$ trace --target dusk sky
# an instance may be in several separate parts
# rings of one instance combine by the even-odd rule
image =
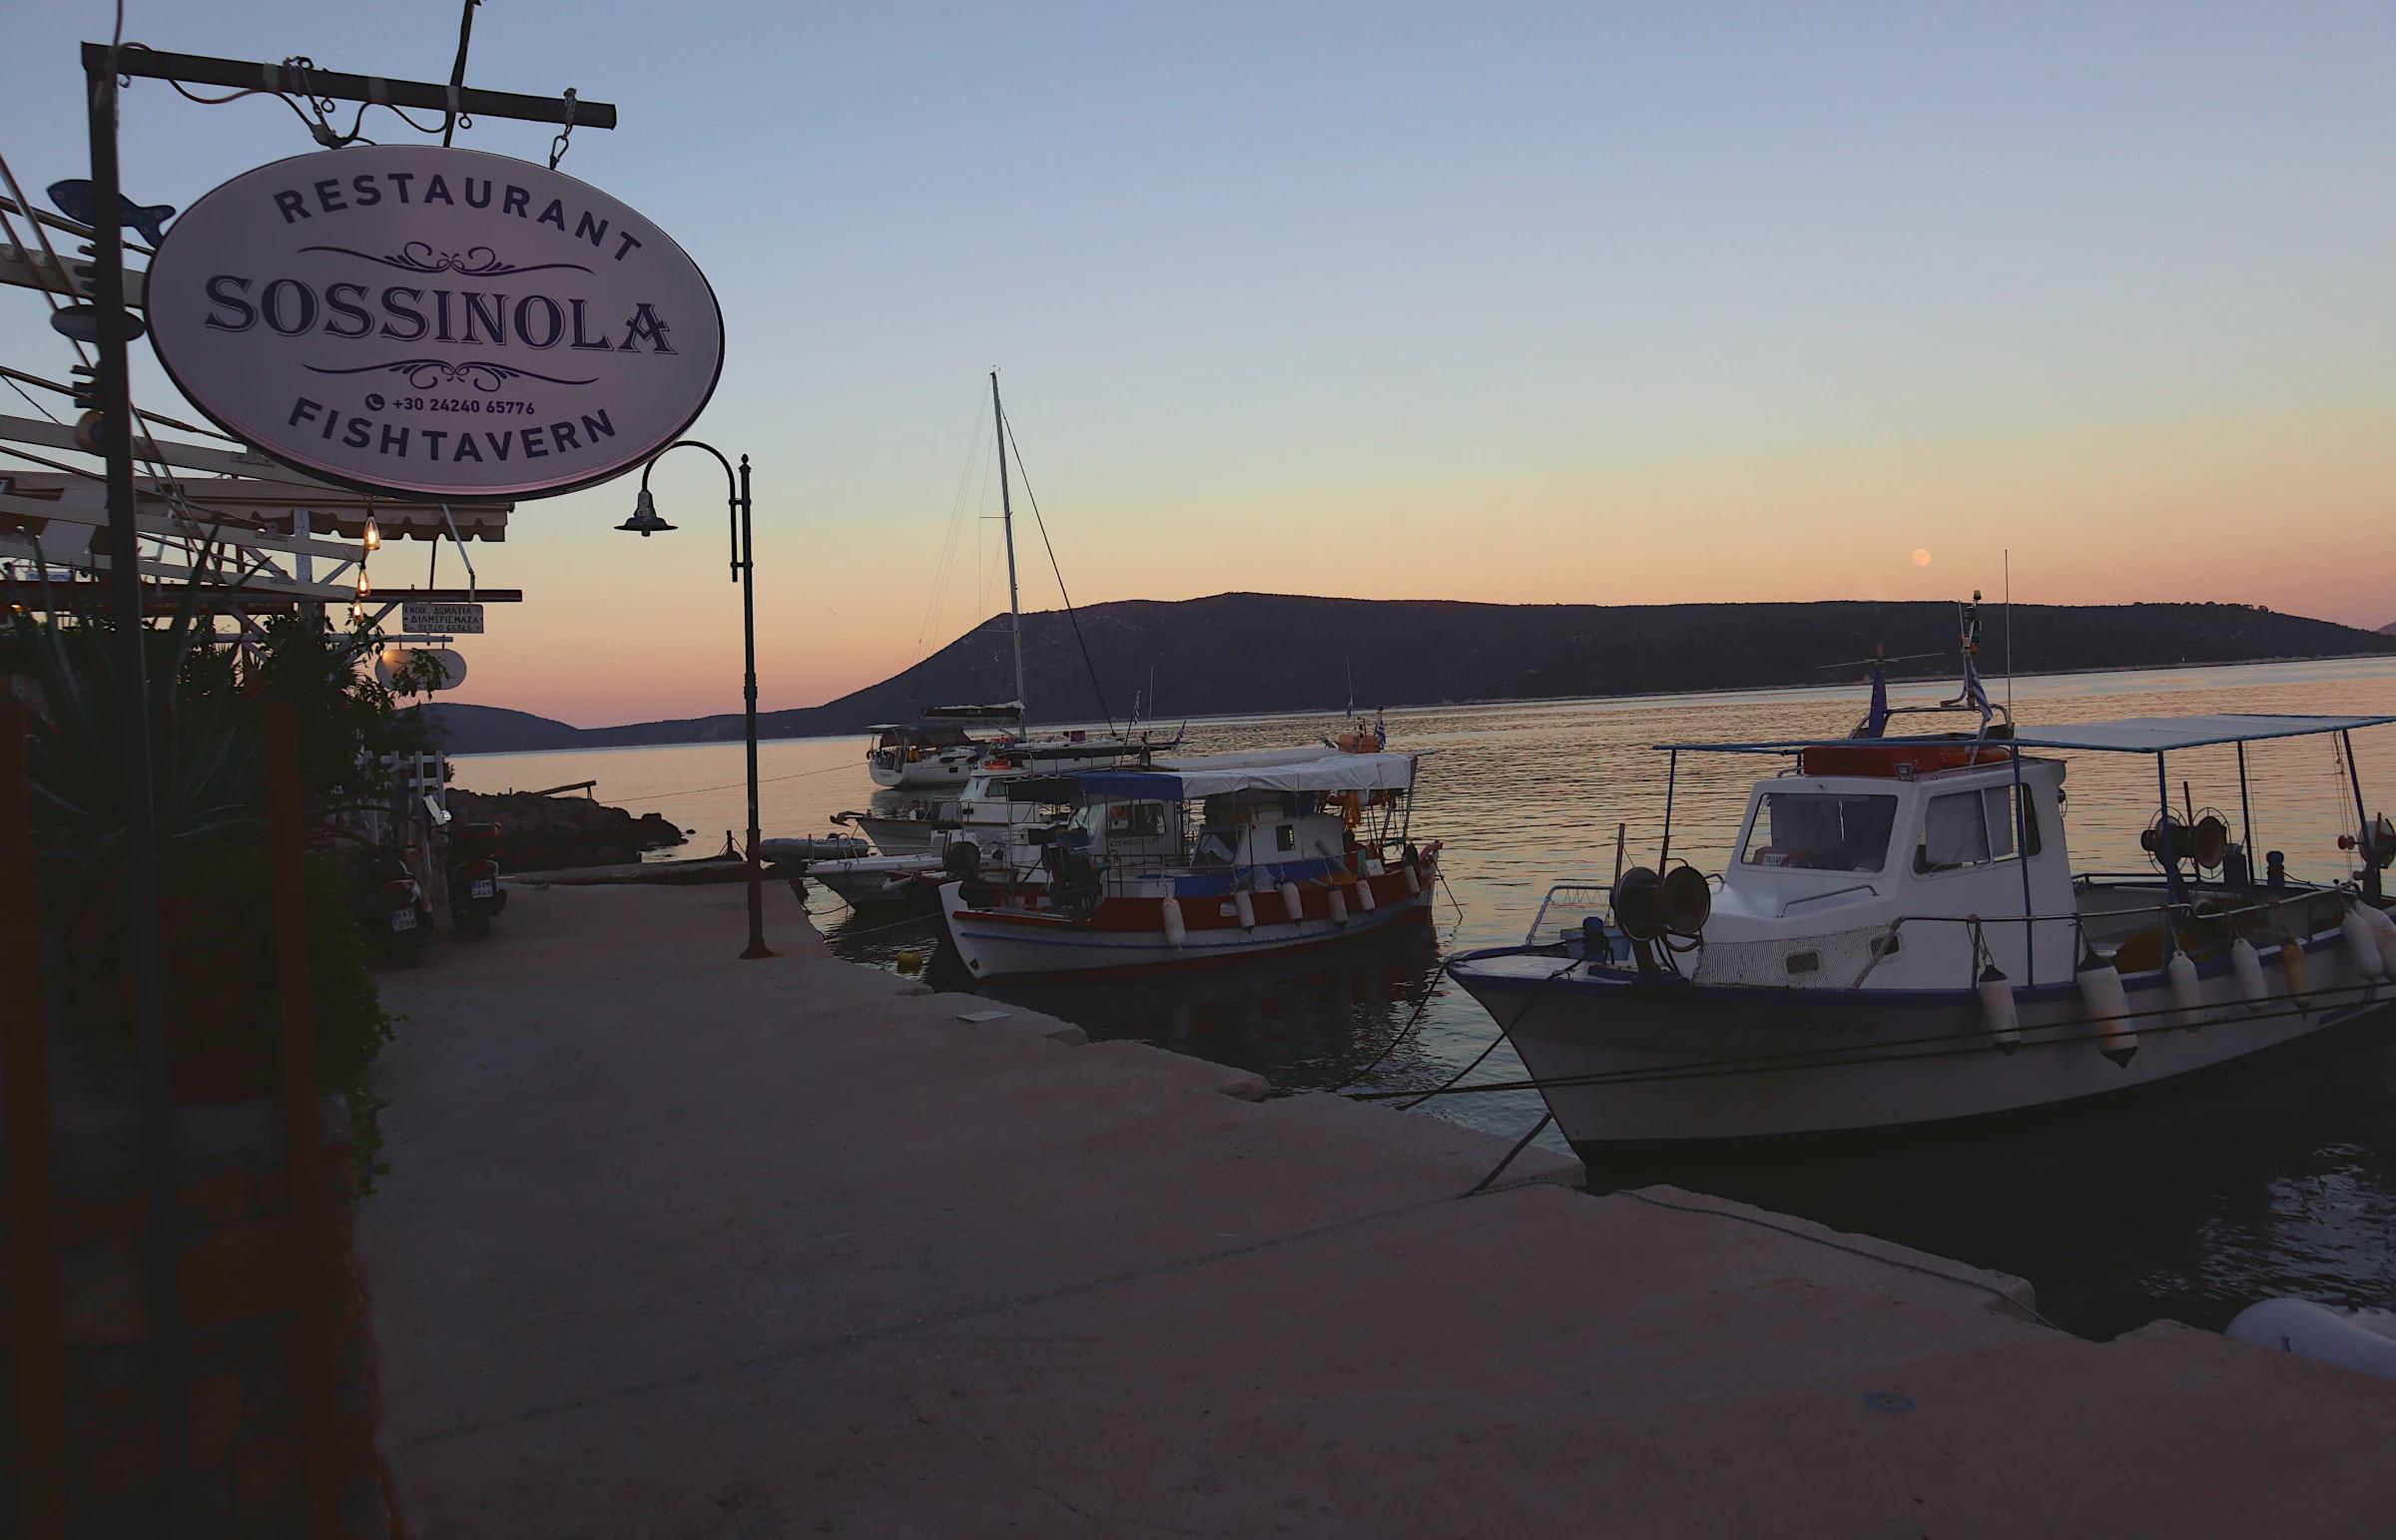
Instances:
[[[695,433],[757,462],[762,704],[808,706],[883,678],[1003,604],[992,482],[967,476],[993,365],[1076,602],[1256,591],[1548,602],[1995,597],[2004,547],[2024,601],[2235,600],[2372,627],[2396,619],[2396,12],[2385,6],[884,6],[493,0],[476,15],[470,83],[615,102],[620,129],[577,132],[562,169],[616,194],[678,237],[722,296],[731,340],[721,386]],[[507,543],[473,552],[484,581],[528,591],[467,645],[467,699],[592,725],[739,709],[739,600],[724,567],[721,472],[685,451],[654,482],[679,533],[643,542],[610,529],[631,510],[632,481],[518,507]],[[164,48],[442,80],[455,45],[455,4],[130,0],[125,35]],[[298,120],[270,97],[206,108],[142,81],[127,94],[122,159],[134,200],[183,206],[249,167],[311,148]],[[109,5],[13,6],[1,151],[29,190],[88,173],[76,43],[108,35]],[[57,377],[70,361],[30,293],[0,307],[0,357]],[[491,121],[457,143],[538,160],[549,131]],[[1053,608],[1057,587],[1025,528],[1026,607]],[[187,414],[138,344],[141,404]],[[377,583],[421,581],[421,545],[377,561]],[[964,485],[946,602],[928,605]],[[381,112],[364,131],[389,144],[417,138]]]

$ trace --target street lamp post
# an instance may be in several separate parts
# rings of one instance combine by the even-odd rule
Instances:
[[[727,473],[732,578],[742,586],[745,663],[744,688],[748,816],[747,870],[749,937],[743,959],[777,956],[765,942],[763,917],[757,710],[758,698],[754,612],[754,551],[751,517],[750,462],[744,454],[737,472],[723,453],[701,440],[685,439],[668,445],[644,465],[634,514],[616,528],[644,536],[676,528],[658,516],[648,484],[651,471],[665,453],[687,446],[704,449],[718,460]]]

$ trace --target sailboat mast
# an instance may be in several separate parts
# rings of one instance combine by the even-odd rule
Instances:
[[[1012,540],[1011,503],[1008,486],[1006,428],[999,396],[997,371],[990,372],[1002,510],[1002,526],[1007,559],[1010,627],[1012,634],[1014,674],[1019,736],[1028,737],[1028,703],[1021,629],[1015,552]]]

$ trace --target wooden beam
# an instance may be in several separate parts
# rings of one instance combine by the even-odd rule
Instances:
[[[78,281],[71,269],[63,269],[39,250],[27,251],[0,241],[0,283],[46,290],[62,296],[89,300],[92,296],[89,286]],[[126,301],[129,306],[142,307],[146,301],[146,273],[128,268],[125,273]]]

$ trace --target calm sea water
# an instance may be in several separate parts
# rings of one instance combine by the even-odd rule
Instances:
[[[1927,1138],[1864,1153],[1626,1164],[1591,1151],[1594,1187],[1669,1180],[2029,1278],[2050,1316],[2079,1331],[2105,1336],[2163,1314],[2214,1328],[2256,1297],[2288,1292],[2343,1303],[2396,1303],[2396,1021],[2264,1063],[2226,1081],[1996,1133]],[[1663,823],[1665,763],[1653,743],[1802,737],[1846,732],[1863,708],[1857,687],[1818,690],[1409,710],[1390,714],[1392,746],[1430,752],[1419,782],[1415,835],[1445,838],[1448,887],[1433,925],[1317,953],[1159,979],[981,985],[981,993],[1074,1020],[1096,1037],[1132,1037],[1256,1071],[1284,1090],[1339,1089],[1364,1072],[1421,1009],[1416,1028],[1369,1077],[1374,1089],[1439,1085],[1491,1045],[1496,1024],[1438,972],[1447,951],[1520,940],[1550,882],[1610,873],[1618,823],[1632,862],[1655,860]],[[2364,660],[2051,677],[2013,687],[2024,729],[2124,716],[2239,711],[2396,713],[2396,661]],[[689,853],[705,853],[746,818],[739,745],[471,757],[458,761],[458,783],[484,792],[597,778],[600,798],[696,829]],[[2254,848],[2284,850],[2295,875],[2334,876],[2345,868],[2336,835],[2352,826],[2352,795],[2332,739],[2250,745]],[[2070,756],[2066,828],[2078,870],[2132,870],[2157,797],[2151,758]],[[871,799],[860,739],[776,741],[761,750],[767,834],[825,832],[832,814]],[[1681,756],[1674,801],[1672,852],[1719,871],[1751,781],[1776,765],[1742,756]],[[810,903],[837,952],[885,967],[919,952],[942,987],[974,987],[937,945],[938,921],[853,915],[821,892]],[[1336,725],[1329,715],[1193,722],[1192,753],[1304,745]],[[2241,818],[2234,753],[2220,748],[2170,757],[2171,795]],[[1421,1110],[1512,1138],[1543,1111],[1533,1092],[1439,1097]],[[2357,737],[2363,787],[2373,812],[2396,801],[2396,726]],[[1520,1078],[1521,1065],[1501,1043],[1463,1084]],[[1929,699],[1930,686],[1900,686],[1900,699]]]

